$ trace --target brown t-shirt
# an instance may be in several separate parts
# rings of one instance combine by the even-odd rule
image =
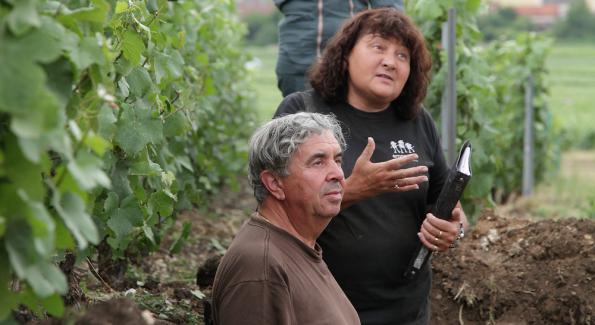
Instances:
[[[318,245],[313,249],[286,231],[273,225],[260,216],[255,214],[242,227],[234,239],[217,270],[213,288],[213,303],[215,324],[222,325],[248,324],[277,325],[291,324],[302,325],[325,324],[332,325],[339,324],[343,325],[360,324],[357,313],[335,280],[322,258],[322,252]]]

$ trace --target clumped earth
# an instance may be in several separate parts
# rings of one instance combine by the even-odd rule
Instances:
[[[538,220],[517,212],[485,210],[457,248],[433,256],[432,324],[595,324],[595,287],[592,280],[595,275],[595,219],[568,218],[553,220]],[[225,191],[208,211],[189,211],[181,214],[179,229],[184,221],[192,222],[191,236],[180,253],[173,255],[168,254],[166,249],[171,242],[164,241],[163,249],[127,268],[125,286],[112,287],[96,279],[84,265],[78,267],[78,273],[87,274],[82,277],[86,295],[69,313],[71,320],[75,317],[80,325],[91,319],[99,320],[95,324],[109,324],[100,320],[110,314],[110,308],[115,308],[121,320],[130,317],[134,324],[203,324],[204,300],[210,296],[210,288],[219,258],[232,240],[233,235],[254,209],[254,201],[249,192],[238,193]],[[29,321],[32,324],[64,324],[66,320]]]
[[[590,324],[595,323],[595,287],[593,281],[595,274],[595,220],[574,218],[536,221],[529,218],[499,214],[492,211],[485,211],[478,220],[471,233],[458,248],[446,253],[437,255],[433,257],[434,282],[431,296],[433,312],[433,324]]]

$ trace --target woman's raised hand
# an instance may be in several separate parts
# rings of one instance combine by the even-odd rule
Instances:
[[[418,159],[417,154],[409,154],[383,162],[374,163],[370,160],[375,149],[375,141],[369,136],[368,143],[356,161],[350,177],[346,181],[346,190],[343,198],[342,209],[358,201],[383,193],[390,192],[403,192],[418,189],[420,183],[428,181],[427,173],[429,169],[425,166],[419,166],[403,168],[407,164]]]

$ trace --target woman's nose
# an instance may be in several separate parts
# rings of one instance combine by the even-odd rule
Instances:
[[[389,69],[390,70],[395,69],[395,66],[394,59],[393,59],[386,57],[382,59],[382,65],[385,69]]]

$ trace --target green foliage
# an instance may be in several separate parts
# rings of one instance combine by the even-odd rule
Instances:
[[[179,209],[206,204],[209,198],[222,184],[236,185],[237,173],[244,170],[246,158],[246,140],[252,129],[253,114],[248,108],[250,96],[245,83],[245,55],[239,47],[244,29],[235,16],[233,0],[201,0],[173,2],[164,0],[1,0],[0,5],[0,156],[0,321],[9,317],[11,310],[22,303],[39,314],[60,315],[64,309],[60,296],[68,290],[65,276],[55,264],[56,255],[63,250],[85,250],[105,239],[116,257],[122,258],[130,247],[157,248]],[[190,230],[187,225],[171,250],[177,251]],[[20,291],[9,290],[16,281]]]
[[[496,12],[478,16],[477,22],[479,30],[482,32],[484,41],[491,41],[499,39],[509,39],[517,33],[535,30],[530,20],[525,17],[519,17],[512,8],[505,7],[498,10]]]
[[[576,0],[578,1],[573,1],[564,20],[561,21],[554,26],[554,34],[557,39],[562,40],[578,40],[595,41],[595,14],[591,13],[585,0]]]
[[[248,29],[248,32],[246,36],[246,43],[252,46],[259,46],[276,44],[278,40],[278,24],[282,16],[278,10],[276,10],[270,14],[252,13],[242,18]]]
[[[457,139],[459,144],[464,139],[470,139],[474,148],[473,161],[473,178],[465,194],[464,203],[466,209],[471,216],[478,208],[495,199],[505,198],[521,189],[523,150],[523,127],[525,84],[530,74],[534,77],[534,85],[535,177],[537,183],[557,168],[559,153],[559,137],[544,97],[547,92],[544,82],[546,72],[544,68],[549,42],[533,34],[523,34],[515,39],[482,48],[477,46],[482,36],[477,27],[476,19],[480,4],[480,0],[454,0],[436,3],[424,1],[407,2],[407,12],[412,15],[422,29],[433,57],[433,79],[425,104],[435,117],[439,116],[447,69],[446,54],[441,45],[442,23],[447,21],[449,7],[454,6],[457,11],[456,23],[457,107]]]

